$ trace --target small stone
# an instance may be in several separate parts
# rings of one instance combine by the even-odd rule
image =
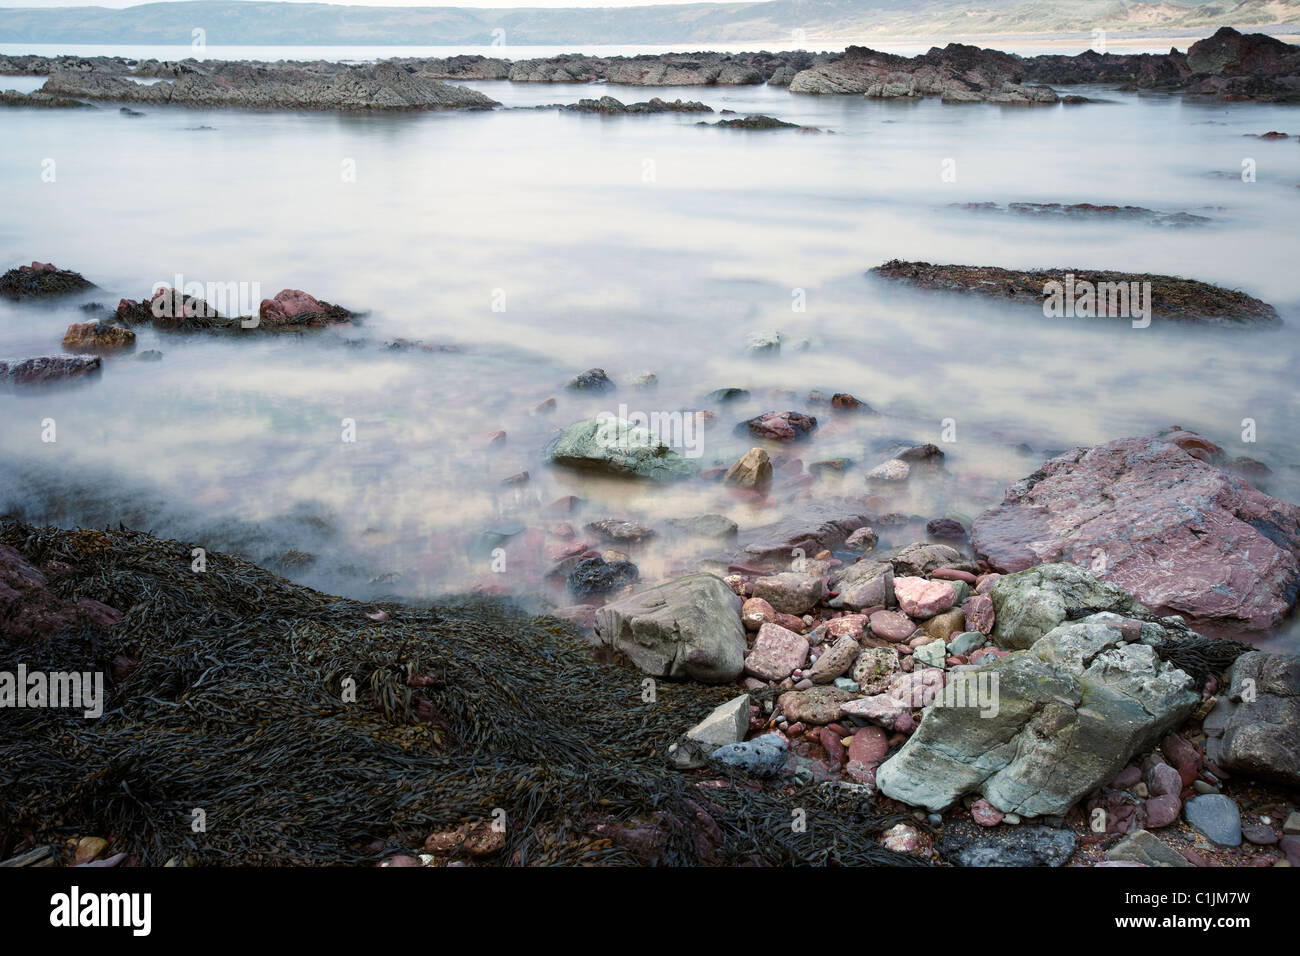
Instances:
[[[934,640],[929,643],[917,648],[913,655],[916,660],[930,667],[939,668],[945,667],[946,659],[946,646],[942,640]]]
[[[1278,834],[1272,827],[1263,825],[1250,825],[1242,827],[1242,834],[1245,839],[1252,844],[1265,846],[1278,844],[1279,840]]]
[[[795,669],[802,667],[808,658],[809,646],[806,638],[773,622],[768,622],[761,626],[752,650],[746,659],[744,669],[747,674],[767,680],[779,681],[791,676]]]
[[[891,459],[877,466],[869,471],[866,477],[868,482],[894,482],[906,480],[910,473],[910,466],[907,462],[900,459]]]
[[[600,368],[592,368],[576,376],[568,382],[566,387],[576,390],[594,391],[601,392],[610,390],[614,388],[614,384],[609,378],[604,370]]]
[[[107,850],[108,844],[106,840],[100,837],[88,836],[80,839],[77,844],[75,854],[75,863],[79,865],[88,863],[97,859]]]
[[[1157,829],[1171,825],[1177,820],[1182,807],[1178,794],[1174,793],[1154,796],[1147,800],[1144,805],[1147,817],[1147,826],[1152,829]]]
[[[899,823],[892,827],[883,834],[882,841],[885,847],[896,852],[905,853],[915,852],[919,845],[919,834],[915,828],[907,824]]]
[[[802,615],[818,604],[824,595],[823,579],[820,575],[790,571],[758,578],[753,583],[753,596],[765,599],[778,612],[794,615]]]
[[[1300,812],[1295,811],[1291,811],[1288,815],[1283,825],[1283,833],[1289,835],[1300,834]]]
[[[831,683],[851,668],[861,649],[854,638],[846,635],[840,638],[819,657],[807,675],[816,684],[824,684]]]
[[[869,616],[869,624],[872,634],[895,643],[907,640],[916,628],[915,623],[905,614],[900,611],[877,611]]]
[[[845,547],[850,550],[866,554],[871,552],[878,543],[878,535],[871,527],[862,527],[851,533],[845,541]]]
[[[1227,796],[1220,794],[1197,795],[1184,805],[1184,815],[1189,823],[1208,838],[1213,843],[1222,847],[1238,847],[1242,841],[1240,814],[1236,804]]]
[[[979,798],[971,806],[970,811],[973,819],[982,826],[989,827],[995,826],[1002,822],[1005,814],[995,808],[985,798]]]
[[[951,582],[911,576],[897,576],[894,580],[894,592],[901,610],[911,617],[922,619],[930,618],[953,607],[957,598],[956,590]]]
[[[950,653],[957,655],[966,656],[985,643],[985,635],[979,632],[965,632],[958,635],[948,642],[947,648]]]
[[[785,737],[778,733],[771,733],[747,741],[724,745],[710,754],[709,761],[716,767],[750,776],[766,778],[778,775],[786,765],[788,745]]]
[[[751,597],[744,602],[741,611],[742,621],[748,631],[758,631],[764,623],[774,620],[776,612],[772,606],[763,598]]]
[[[755,447],[750,450],[728,469],[724,478],[725,483],[733,486],[758,490],[763,490],[771,484],[773,471],[770,457],[764,449]]]

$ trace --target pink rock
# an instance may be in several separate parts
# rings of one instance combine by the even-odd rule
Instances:
[[[773,622],[768,622],[761,626],[753,647],[745,662],[745,672],[759,678],[780,681],[790,676],[795,669],[802,667],[808,658],[809,646],[806,638]]]
[[[886,694],[905,704],[910,708],[919,708],[931,704],[944,685],[944,672],[937,668],[924,668],[913,672],[899,674],[892,680]]]
[[[259,318],[270,325],[279,324],[307,317],[326,316],[339,310],[301,290],[287,289],[280,292],[272,299],[266,299],[261,302],[259,309]]]
[[[1141,781],[1142,775],[1140,768],[1130,765],[1120,772],[1111,784],[1112,789],[1127,790],[1131,788]]]
[[[912,618],[927,619],[952,608],[957,599],[957,591],[950,582],[938,580],[928,580],[924,578],[908,576],[902,576],[894,578],[894,590],[897,601],[901,610]]]
[[[881,728],[872,726],[859,729],[853,736],[848,749],[848,757],[850,761],[857,761],[865,767],[874,767],[884,760],[889,748],[888,737]]]
[[[760,629],[763,624],[773,621],[776,615],[775,611],[767,601],[761,598],[751,597],[744,602],[741,609],[742,620],[747,630],[756,631]]]
[[[827,633],[829,637],[835,638],[843,636],[852,636],[856,641],[860,639],[867,624],[868,618],[861,614],[850,614],[829,621],[827,625]]]
[[[1146,812],[1146,826],[1150,829],[1162,828],[1171,824],[1178,820],[1182,807],[1181,801],[1177,794],[1164,794],[1154,796],[1146,800],[1144,805]]]
[[[807,626],[801,618],[797,616],[776,611],[773,622],[797,633],[801,633]]]
[[[876,785],[875,774],[875,768],[857,761],[850,759],[844,770],[845,774],[854,782],[868,786],[874,791]]]
[[[980,798],[971,805],[970,811],[973,819],[981,826],[990,827],[1000,824],[1003,819],[1003,814],[989,803],[986,799]]]
[[[977,594],[987,594],[1001,577],[1001,574],[991,572],[978,576],[975,590]]]
[[[958,569],[952,568],[937,568],[932,572],[931,577],[935,579],[954,581],[961,580],[975,587],[978,578],[972,573]]]
[[[870,615],[869,620],[870,629],[872,634],[893,642],[899,642],[907,640],[916,628],[915,623],[905,614],[899,611],[879,611]]]
[[[978,631],[986,636],[991,635],[995,625],[995,611],[991,596],[985,594],[976,594],[963,603],[962,608],[965,615],[965,628],[969,631]]]
[[[917,850],[919,846],[919,834],[915,828],[907,824],[900,823],[887,830],[882,836],[882,842],[885,847],[896,852],[907,853]]]
[[[1165,763],[1161,763],[1151,767],[1147,773],[1147,783],[1150,793],[1157,796],[1171,794],[1176,796],[1181,792],[1183,785],[1179,772],[1173,767]]]
[[[842,706],[842,712],[847,715],[855,716],[869,720],[891,730],[895,729],[896,722],[904,715],[909,714],[909,707],[900,700],[887,694],[846,701]]]
[[[976,665],[982,664],[997,658],[1008,656],[1009,652],[994,648],[983,648],[974,652],[970,656],[970,663]]]
[[[790,441],[805,436],[817,427],[817,418],[790,411],[784,412],[769,411],[750,420],[746,423],[751,434],[766,439],[782,441]]]
[[[818,741],[826,752],[829,763],[836,767],[844,764],[846,752],[839,735],[829,727],[822,727],[818,734]]]
[[[1158,615],[1181,614],[1194,629],[1218,636],[1247,636],[1267,631],[1283,619],[1300,589],[1300,507],[1263,494],[1239,477],[1203,460],[1215,446],[1190,433],[1177,430],[1163,437],[1129,438],[1070,452],[1045,463],[1036,482],[1023,481],[1012,487],[1003,503],[976,519],[972,540],[977,556],[999,571],[1012,572],[1045,562],[1066,561],[1093,567],[1098,552],[1106,557],[1102,579],[1125,589]]]

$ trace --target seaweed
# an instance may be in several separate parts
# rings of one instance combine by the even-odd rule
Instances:
[[[653,695],[643,695],[644,675],[621,665],[599,663],[571,625],[494,600],[469,599],[435,606],[369,605],[303,588],[241,559],[209,551],[205,572],[191,570],[191,545],[137,532],[39,529],[4,518],[0,538],[37,566],[67,569],[50,576],[50,588],[66,599],[93,598],[123,611],[122,622],[105,631],[85,622],[39,642],[0,635],[0,669],[92,670],[105,673],[105,713],[93,720],[74,710],[11,709],[0,715],[0,856],[90,833],[104,834],[141,865],[360,865],[419,848],[426,835],[482,821],[504,820],[504,840],[487,861],[507,865],[766,864],[914,865],[923,862],[880,846],[877,835],[900,819],[852,788],[722,779],[671,770],[663,756],[680,731],[736,692],[733,688],[659,682]],[[799,809],[808,825],[790,825]]]

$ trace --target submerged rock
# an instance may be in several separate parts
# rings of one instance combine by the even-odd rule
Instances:
[[[100,352],[134,348],[136,336],[134,332],[124,327],[104,325],[97,322],[69,324],[62,341],[63,347],[70,351]]]
[[[1213,634],[1260,633],[1276,625],[1294,604],[1300,587],[1300,507],[1263,494],[1241,478],[1213,464],[1214,446],[1192,432],[1174,431],[1160,436],[1124,439],[1088,448],[1079,448],[1046,462],[1040,470],[1010,488],[1003,503],[981,515],[974,523],[972,541],[976,554],[997,571],[1013,572],[1046,562],[1067,562],[1095,569],[1099,580],[1119,586],[1158,615],[1181,614],[1194,628]]]
[[[881,767],[876,779],[884,795],[938,812],[968,793],[981,793],[995,809],[1029,817],[1064,814],[1083,796],[1113,779],[1132,757],[1153,748],[1167,732],[1185,720],[1200,699],[1189,675],[1160,660],[1152,646],[1126,643],[1115,614],[1098,614],[1056,628],[1027,649],[975,669],[954,674],[944,692],[945,706],[928,706],[918,729],[898,753]]]
[[[695,475],[699,468],[694,460],[685,458],[667,447],[647,429],[617,418],[600,418],[582,421],[571,425],[552,441],[546,451],[547,458],[556,465],[604,472],[609,474],[659,480],[671,480]]]
[[[1174,321],[1236,327],[1279,327],[1282,322],[1274,306],[1241,292],[1182,277],[1069,268],[1021,271],[989,266],[948,265],[892,260],[870,270],[871,274],[928,290],[966,293],[1018,302],[1043,308],[1054,290],[1072,289],[1079,319],[1098,316],[1143,322],[1131,290],[1150,283],[1149,321]],[[1081,302],[1092,302],[1089,315],[1084,313]],[[1091,291],[1085,295],[1085,282]]]
[[[78,355],[70,356],[39,357],[13,362],[0,361],[0,383],[20,385],[38,385],[78,379],[96,374],[101,370],[102,360],[97,356]]]
[[[48,298],[97,288],[79,273],[69,270],[60,269],[51,264],[33,261],[30,266],[25,265],[6,271],[0,278],[0,296],[11,299]]]
[[[625,654],[642,671],[653,676],[695,680],[707,683],[724,683],[738,678],[744,666],[745,635],[740,616],[741,601],[719,577],[700,572],[611,602],[596,613],[595,631],[600,640]]]

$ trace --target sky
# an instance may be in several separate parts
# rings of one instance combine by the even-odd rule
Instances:
[[[349,6],[376,6],[399,7],[444,6],[479,8],[535,7],[620,7],[654,5],[689,2],[693,0],[332,0],[335,4]],[[92,6],[119,8],[138,5],[142,2],[179,2],[179,0],[0,0],[0,7],[22,7],[26,8]],[[322,2],[322,0],[282,0],[282,2]]]

